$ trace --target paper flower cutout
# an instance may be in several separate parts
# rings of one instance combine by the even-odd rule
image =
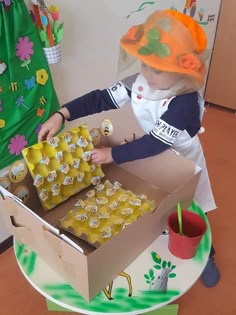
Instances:
[[[64,33],[64,22],[60,23],[59,20],[60,15],[59,14],[59,9],[56,5],[51,5],[49,8],[49,14],[47,14],[43,11],[41,9],[40,16],[42,27],[39,27],[39,32],[40,38],[44,48],[48,48],[50,47],[57,46],[61,41],[63,37]],[[37,23],[36,24],[38,27]]]
[[[28,36],[24,37],[23,39],[23,37],[19,38],[18,43],[16,47],[17,49],[16,56],[22,61],[26,59],[27,60],[29,60],[31,56],[34,52],[32,48],[33,46],[33,42],[30,42]]]
[[[2,119],[0,119],[0,128],[4,128],[6,124],[6,121]]]
[[[28,142],[26,140],[24,135],[20,135],[18,133],[15,137],[11,138],[10,143],[8,146],[11,155],[15,154],[16,156],[20,155],[22,150],[24,149]]]
[[[16,46],[17,52],[16,50],[16,55],[21,61],[25,61],[21,64],[22,67],[26,67],[28,71],[29,70],[28,66],[31,62],[31,55],[33,55],[34,51],[32,48],[33,46],[33,42],[30,42],[28,36],[23,37],[20,37]]]
[[[46,27],[48,24],[48,20],[46,16],[42,14],[41,17],[41,21],[43,26]]]
[[[199,59],[196,55],[190,54],[186,54],[179,57],[179,64],[181,68],[187,69],[195,71],[199,71],[199,70],[201,67],[201,63]]]
[[[11,2],[11,0],[0,0],[0,2],[3,2],[6,6],[10,6]]]
[[[41,69],[37,71],[36,72],[36,79],[37,83],[41,85],[45,85],[48,79],[48,75],[45,69]]]
[[[55,5],[51,5],[49,8],[51,16],[54,21],[58,21],[59,19],[59,8]]]

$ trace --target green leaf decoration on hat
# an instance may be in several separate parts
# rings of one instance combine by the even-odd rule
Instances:
[[[165,44],[164,43],[156,42],[154,46],[155,46],[154,50],[153,51],[158,57],[163,58],[169,56],[171,52],[170,51],[169,47]]]
[[[142,55],[150,55],[154,52],[147,46],[144,46],[142,47],[138,50],[138,52],[141,56]]]
[[[151,28],[147,33],[147,34],[146,36],[149,41],[155,40],[159,40],[160,38],[160,34],[159,30],[155,28]]]
[[[138,54],[143,55],[150,55],[154,53],[155,54],[159,57],[161,58],[168,57],[171,53],[170,49],[167,44],[163,43],[160,42],[161,35],[158,29],[154,28],[151,28],[147,33],[146,38],[147,36],[148,43],[147,45],[142,47],[138,50]]]

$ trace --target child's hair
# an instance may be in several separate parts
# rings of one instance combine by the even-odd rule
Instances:
[[[197,22],[192,18],[179,12],[173,10],[155,11],[143,24],[136,25],[130,28],[126,34],[121,38],[120,43],[122,50],[122,63],[129,59],[132,56],[151,67],[161,71],[178,73],[183,75],[183,85],[180,89],[179,94],[189,91],[198,90],[203,86],[206,69],[205,62],[208,56],[206,47],[207,45],[207,38],[205,32]]]

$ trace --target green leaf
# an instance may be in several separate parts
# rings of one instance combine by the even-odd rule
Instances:
[[[156,50],[157,51],[159,47],[159,43],[160,45],[159,41],[155,40],[150,40],[148,43],[147,47],[148,47],[154,54]]]
[[[151,55],[152,53],[152,51],[146,46],[141,47],[138,51],[138,54],[143,55]]]
[[[154,275],[151,279],[152,282],[155,278],[155,277]]]
[[[161,258],[156,252],[151,252],[152,260],[153,258],[154,262],[158,263],[159,264],[160,264],[162,259]]]
[[[42,42],[46,41],[47,39],[47,35],[46,30],[41,30],[39,33],[40,38]]]
[[[50,47],[49,41],[48,38],[46,31],[46,29],[44,29],[39,32],[40,39],[44,47]]]
[[[171,53],[170,49],[166,44],[162,43],[158,43],[158,44],[154,52],[157,56],[161,58],[168,57]]]
[[[172,270],[176,268],[175,264],[174,266],[173,264],[171,267]]]
[[[171,266],[171,262],[169,260],[167,264],[168,268],[172,267]]]
[[[53,20],[52,23],[52,30],[53,34],[55,34],[57,30],[57,22]]]
[[[148,279],[149,281],[149,275],[145,274],[144,273],[144,278]]]
[[[159,40],[160,38],[160,34],[159,30],[154,27],[152,28],[149,30],[148,29],[147,35],[147,39],[150,40]]]
[[[168,262],[164,261],[162,263],[162,268],[165,269],[167,265],[167,263]]]
[[[175,278],[176,276],[176,274],[174,273],[170,273],[169,276],[169,278]]]
[[[31,63],[31,59],[29,59],[25,61],[25,65],[29,65]]]
[[[153,267],[156,269],[160,270],[161,268],[161,266],[159,265],[154,265]]]
[[[58,30],[64,30],[64,23],[60,23],[58,27]]]
[[[151,270],[150,268],[149,273],[150,278],[152,278],[154,276],[154,272],[152,268]]]
[[[59,44],[61,41],[63,37],[64,33],[64,28],[60,28],[60,26],[59,26],[55,35],[56,40],[56,44]]]
[[[151,282],[147,280],[146,283],[150,284]]]

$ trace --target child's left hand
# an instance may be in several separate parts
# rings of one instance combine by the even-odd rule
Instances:
[[[112,148],[110,147],[103,147],[101,148],[96,148],[92,150],[92,162],[95,164],[104,164],[111,163],[113,160],[111,152]]]

